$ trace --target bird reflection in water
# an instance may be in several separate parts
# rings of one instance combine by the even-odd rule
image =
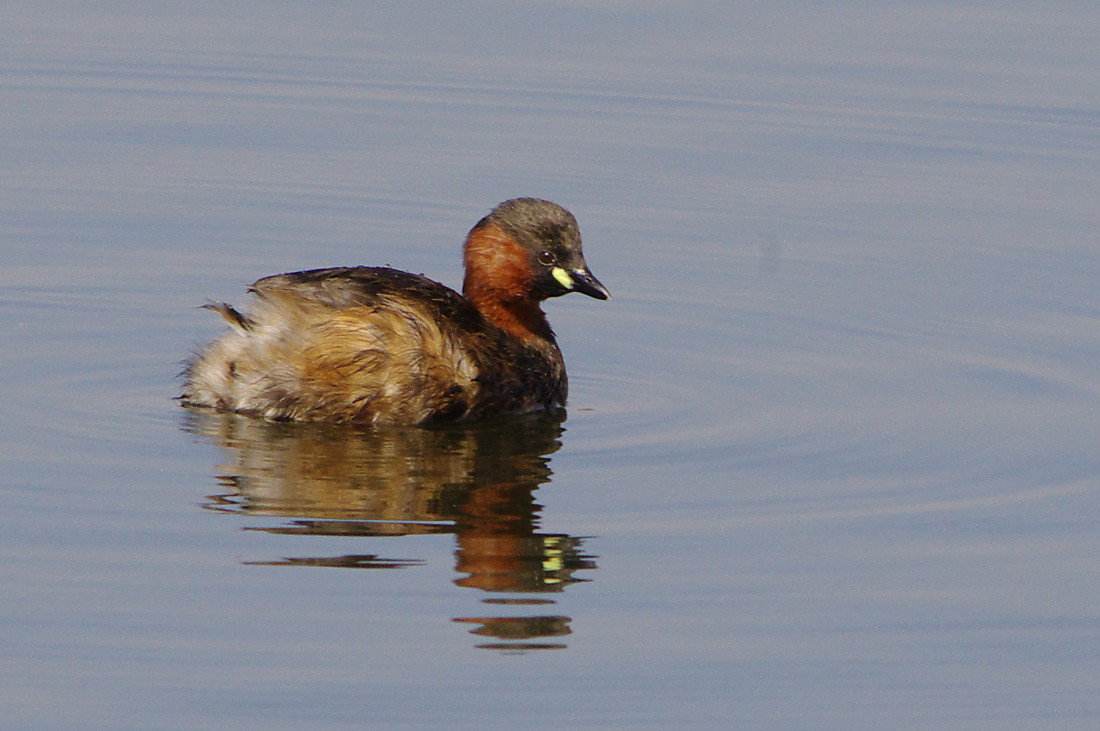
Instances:
[[[550,478],[549,456],[560,448],[564,414],[559,411],[501,418],[482,423],[434,428],[359,428],[340,425],[275,423],[235,414],[196,409],[187,411],[184,428],[221,447],[232,458],[217,480],[226,490],[208,498],[207,509],[249,515],[293,518],[282,525],[245,528],[283,535],[375,537],[454,533],[456,542],[456,584],[494,594],[482,603],[524,615],[459,617],[453,621],[472,624],[471,634],[489,639],[478,647],[511,652],[565,648],[560,639],[570,634],[570,617],[530,612],[555,604],[550,596],[579,581],[577,571],[596,569],[594,557],[583,553],[583,538],[538,532],[540,505],[534,501],[533,491]],[[356,553],[331,557],[299,557],[249,563],[265,565],[392,569],[416,566],[422,561]]]

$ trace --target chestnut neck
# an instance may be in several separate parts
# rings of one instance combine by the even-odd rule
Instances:
[[[542,340],[554,342],[553,334],[537,299],[532,296],[533,274],[529,266],[526,252],[508,233],[496,224],[483,224],[474,228],[467,238],[464,250],[465,277],[463,285],[463,294],[491,324],[524,341]]]

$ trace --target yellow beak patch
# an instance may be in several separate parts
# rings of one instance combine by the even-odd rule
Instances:
[[[566,289],[571,290],[575,287],[572,278],[567,271],[560,267],[553,267],[551,273],[555,280],[561,284]]]

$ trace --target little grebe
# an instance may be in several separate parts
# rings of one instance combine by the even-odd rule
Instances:
[[[589,272],[583,256],[579,229],[573,215],[553,202],[523,197],[502,203],[470,230],[464,246],[465,276],[462,295],[426,277],[388,268],[364,267],[320,269],[260,278],[249,290],[258,297],[254,311],[244,314],[225,303],[205,305],[228,320],[232,328],[194,357],[185,368],[182,403],[259,415],[277,420],[412,424],[468,420],[484,416],[565,405],[568,390],[564,360],[539,302],[574,291],[605,300],[610,292]]]

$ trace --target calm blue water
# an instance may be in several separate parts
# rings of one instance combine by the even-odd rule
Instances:
[[[455,727],[1094,728],[1100,721],[1100,430],[1100,205],[1100,12],[1092,3],[909,4],[490,4],[423,7],[227,3],[165,8],[109,3],[90,8],[15,3],[0,32],[0,456],[0,704],[5,728],[325,728],[446,724]],[[210,299],[244,302],[244,286],[264,274],[321,266],[386,263],[459,285],[462,236],[496,202],[519,195],[547,196],[577,214],[591,268],[614,294],[609,303],[571,296],[547,304],[571,373],[569,417],[521,419],[457,429],[372,431],[280,425],[182,410],[173,400],[181,360],[221,328],[199,305]]]

